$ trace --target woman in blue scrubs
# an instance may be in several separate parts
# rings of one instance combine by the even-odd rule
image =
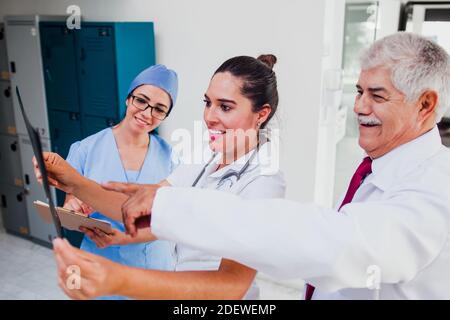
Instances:
[[[156,65],[143,70],[132,82],[128,91],[126,115],[119,124],[111,128],[107,128],[78,142],[71,146],[67,160],[80,174],[99,183],[109,181],[119,181],[131,183],[146,184],[158,183],[169,175],[177,164],[169,144],[156,134],[151,133],[169,114],[176,100],[178,87],[178,82],[176,73],[162,65]],[[173,270],[174,264],[172,254],[174,245],[170,242],[159,240],[152,241],[149,230],[142,230],[137,240],[125,234],[123,224],[107,217],[99,212],[95,212],[72,195],[68,193],[64,207],[89,214],[91,217],[109,221],[114,229],[114,234],[110,236],[104,234],[97,230],[81,229],[85,234],[81,245],[81,249],[104,257],[121,264],[148,269],[167,270]]]
[[[142,197],[129,199],[125,192],[136,191],[137,186],[114,183],[102,186],[81,176],[57,154],[48,153],[44,154],[50,181],[56,187],[73,193],[114,219],[123,221],[122,209],[132,202],[142,204],[141,213],[147,214],[146,202],[152,198],[145,190],[154,190],[161,186],[190,187],[218,190],[231,193],[246,199],[283,198],[285,191],[284,177],[278,167],[277,148],[268,141],[262,131],[276,112],[278,104],[278,94],[276,76],[272,68],[277,58],[272,55],[262,55],[256,59],[245,56],[234,57],[224,62],[215,72],[204,95],[204,121],[209,133],[209,148],[217,155],[204,163],[188,163],[181,165],[166,179],[158,184],[137,191]],[[54,242],[61,287],[68,296],[78,299],[110,294],[119,294],[139,299],[255,299],[259,298],[258,289],[254,282],[256,271],[238,262],[178,243],[174,252],[176,259],[176,272],[152,270],[124,266],[76,249],[59,239]],[[83,285],[78,291],[65,287],[67,267],[74,264],[80,266]],[[220,203],[210,203],[210,209],[212,217]],[[36,178],[41,181],[41,175],[34,159]],[[247,230],[252,226],[236,224],[236,228]],[[195,201],[209,201],[206,197]]]

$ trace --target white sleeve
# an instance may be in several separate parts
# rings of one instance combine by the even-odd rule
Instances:
[[[429,199],[408,195],[373,203],[363,203],[347,204],[340,213],[314,205],[302,204],[287,200],[271,199],[246,200],[237,196],[213,190],[201,190],[193,188],[180,188],[166,187],[158,190],[152,209],[152,230],[158,237],[191,246],[203,251],[237,261],[277,278],[301,278],[325,291],[335,291],[344,288],[366,288],[367,267],[375,265],[381,268],[383,282],[395,283],[409,280],[430,263],[441,251],[448,235],[448,223],[444,213],[435,201],[428,203]]]

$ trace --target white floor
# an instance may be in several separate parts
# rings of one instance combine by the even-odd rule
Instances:
[[[5,233],[0,223],[0,300],[5,299],[30,299],[34,300],[51,299],[68,299],[58,287],[56,277],[56,268],[53,254],[51,250],[27,240]],[[297,281],[293,283],[293,287],[290,283],[286,284],[276,283],[267,277],[259,275],[257,281],[261,289],[261,299],[298,299],[301,295],[301,282]]]
[[[5,233],[0,225],[0,299],[67,299],[63,292],[58,288],[56,277],[56,265],[51,250],[24,239],[14,236]]]

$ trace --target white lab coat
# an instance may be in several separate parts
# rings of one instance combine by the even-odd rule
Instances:
[[[278,167],[273,166],[269,155],[270,149],[275,147],[273,144],[265,143],[260,148],[256,155],[251,160],[250,157],[257,150],[254,150],[243,156],[227,166],[217,170],[218,164],[221,158],[221,154],[217,154],[214,160],[210,164],[205,167],[205,171],[201,176],[195,188],[217,190],[236,195],[246,199],[271,198],[277,198],[284,197],[285,191],[285,181],[282,173]],[[177,243],[174,248],[175,266],[176,271],[218,270],[222,259],[221,255],[214,255],[182,243]],[[191,187],[193,183],[199,175],[205,165],[203,164],[182,164],[166,179],[173,187]],[[254,281],[244,298],[247,299],[259,299],[259,290]],[[238,181],[234,176],[228,179],[222,179],[223,176],[231,170],[236,172],[240,172],[247,162],[249,160],[249,165]]]
[[[435,128],[420,137],[393,150],[382,157],[374,160],[372,165],[373,173],[367,177],[354,196],[353,202],[344,206],[339,212],[314,205],[279,199],[267,200],[244,200],[232,195],[210,190],[201,190],[189,188],[163,188],[158,191],[152,210],[152,230],[158,237],[186,244],[208,252],[241,262],[260,271],[279,278],[302,278],[316,287],[314,298],[347,299],[372,299],[373,291],[367,288],[368,278],[367,270],[374,267],[381,272],[380,299],[450,299],[450,245],[449,241],[450,219],[450,151],[442,146],[438,130]]]

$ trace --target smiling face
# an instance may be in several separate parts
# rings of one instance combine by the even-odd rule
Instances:
[[[151,116],[151,108],[148,108],[144,111],[140,110],[137,106],[147,104],[156,107],[161,111],[168,112],[171,101],[169,95],[163,90],[152,85],[141,85],[134,90],[126,101],[127,107],[126,114],[123,122],[133,131],[137,133],[148,133],[158,127],[162,120],[159,120]],[[135,97],[133,103],[133,96]]]
[[[404,94],[394,87],[391,80],[390,72],[388,69],[380,67],[373,68],[361,71],[357,86],[358,93],[355,99],[354,111],[357,115],[359,124],[359,144],[371,158],[377,158],[387,153],[397,147],[416,138],[424,132],[424,130],[429,130],[431,113],[427,110],[423,111],[421,107],[423,103],[423,97],[419,98],[417,102],[408,102]]]
[[[220,72],[214,75],[205,94],[205,98],[204,121],[208,128],[210,137],[209,145],[213,151],[222,153],[229,159],[236,159],[236,155],[243,155],[253,148],[257,143],[258,124],[263,123],[270,113],[270,107],[266,107],[262,110],[258,112],[252,112],[252,102],[241,93],[242,81],[228,72]]]

